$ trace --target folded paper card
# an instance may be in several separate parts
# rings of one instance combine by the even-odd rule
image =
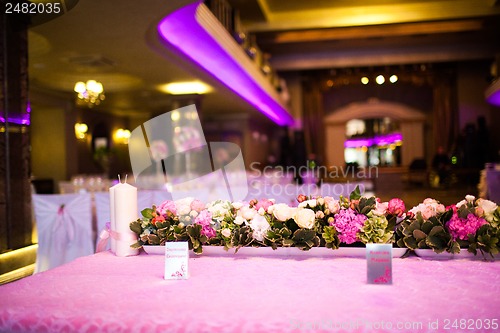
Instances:
[[[189,253],[188,242],[166,242],[165,245],[165,271],[164,280],[171,280],[188,279],[189,276],[188,271],[188,265]]]
[[[367,282],[370,284],[392,284],[392,244],[366,244],[367,275]]]

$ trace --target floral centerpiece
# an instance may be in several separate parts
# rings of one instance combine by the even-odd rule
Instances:
[[[319,246],[336,250],[342,245],[359,246],[368,243],[393,243],[395,239],[395,228],[397,220],[405,216],[405,205],[401,199],[396,199],[383,203],[374,197],[367,198],[360,195],[358,187],[347,197],[342,197],[338,200],[328,196],[322,197],[308,197],[300,194],[297,199],[298,205],[294,207],[281,203],[276,203],[271,199],[254,199],[247,203],[218,200],[205,205],[199,201],[188,198],[173,202],[169,200],[151,208],[147,208],[142,211],[143,217],[130,224],[131,230],[138,234],[138,241],[132,246],[137,248],[146,245],[163,245],[168,241],[188,241],[190,247],[196,254],[201,254],[203,245],[221,245],[227,250],[234,248],[236,253],[242,246],[267,246],[276,249],[280,247],[295,247],[306,251]]]
[[[461,249],[467,248],[467,251],[476,255],[479,250],[483,255],[488,254],[492,257],[499,252],[500,228],[499,229],[500,210],[496,204],[491,201],[483,199],[478,199],[468,194],[465,199],[454,205],[446,207],[437,201],[429,198],[411,209],[396,230],[397,243],[400,247],[405,246],[412,250],[419,249],[431,249],[437,253],[447,252],[455,254],[460,253]]]

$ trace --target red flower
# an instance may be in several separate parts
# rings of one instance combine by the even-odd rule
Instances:
[[[298,194],[297,201],[300,203],[307,200],[308,199],[307,196],[306,196],[302,194],[300,194],[299,196]]]
[[[154,217],[153,218],[151,222],[152,224],[156,226],[156,223],[160,222],[164,222],[166,220],[164,216],[162,215],[158,215]]]

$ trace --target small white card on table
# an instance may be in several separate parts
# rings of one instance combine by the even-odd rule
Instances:
[[[367,275],[367,282],[370,284],[392,284],[392,244],[366,244]]]
[[[188,242],[165,242],[165,271],[164,280],[171,280],[188,279],[189,275],[188,272],[189,250],[188,246]]]

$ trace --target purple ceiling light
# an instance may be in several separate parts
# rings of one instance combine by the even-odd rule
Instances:
[[[385,146],[399,142],[402,142],[402,133],[390,133],[392,134],[380,135],[376,135],[375,137],[371,138],[350,139],[345,141],[344,146],[345,148],[349,148],[370,147],[375,145],[378,146]]]
[[[159,35],[169,44],[173,46],[182,53],[190,60],[202,68],[273,121],[279,125],[293,125],[293,119],[284,107],[264,90],[251,76],[214,38],[200,23],[196,16],[200,3],[194,3],[178,10],[163,19],[158,26]]]
[[[500,106],[500,79],[498,79],[490,85],[487,89],[485,93],[485,96],[488,103],[492,105],[499,106]]]

